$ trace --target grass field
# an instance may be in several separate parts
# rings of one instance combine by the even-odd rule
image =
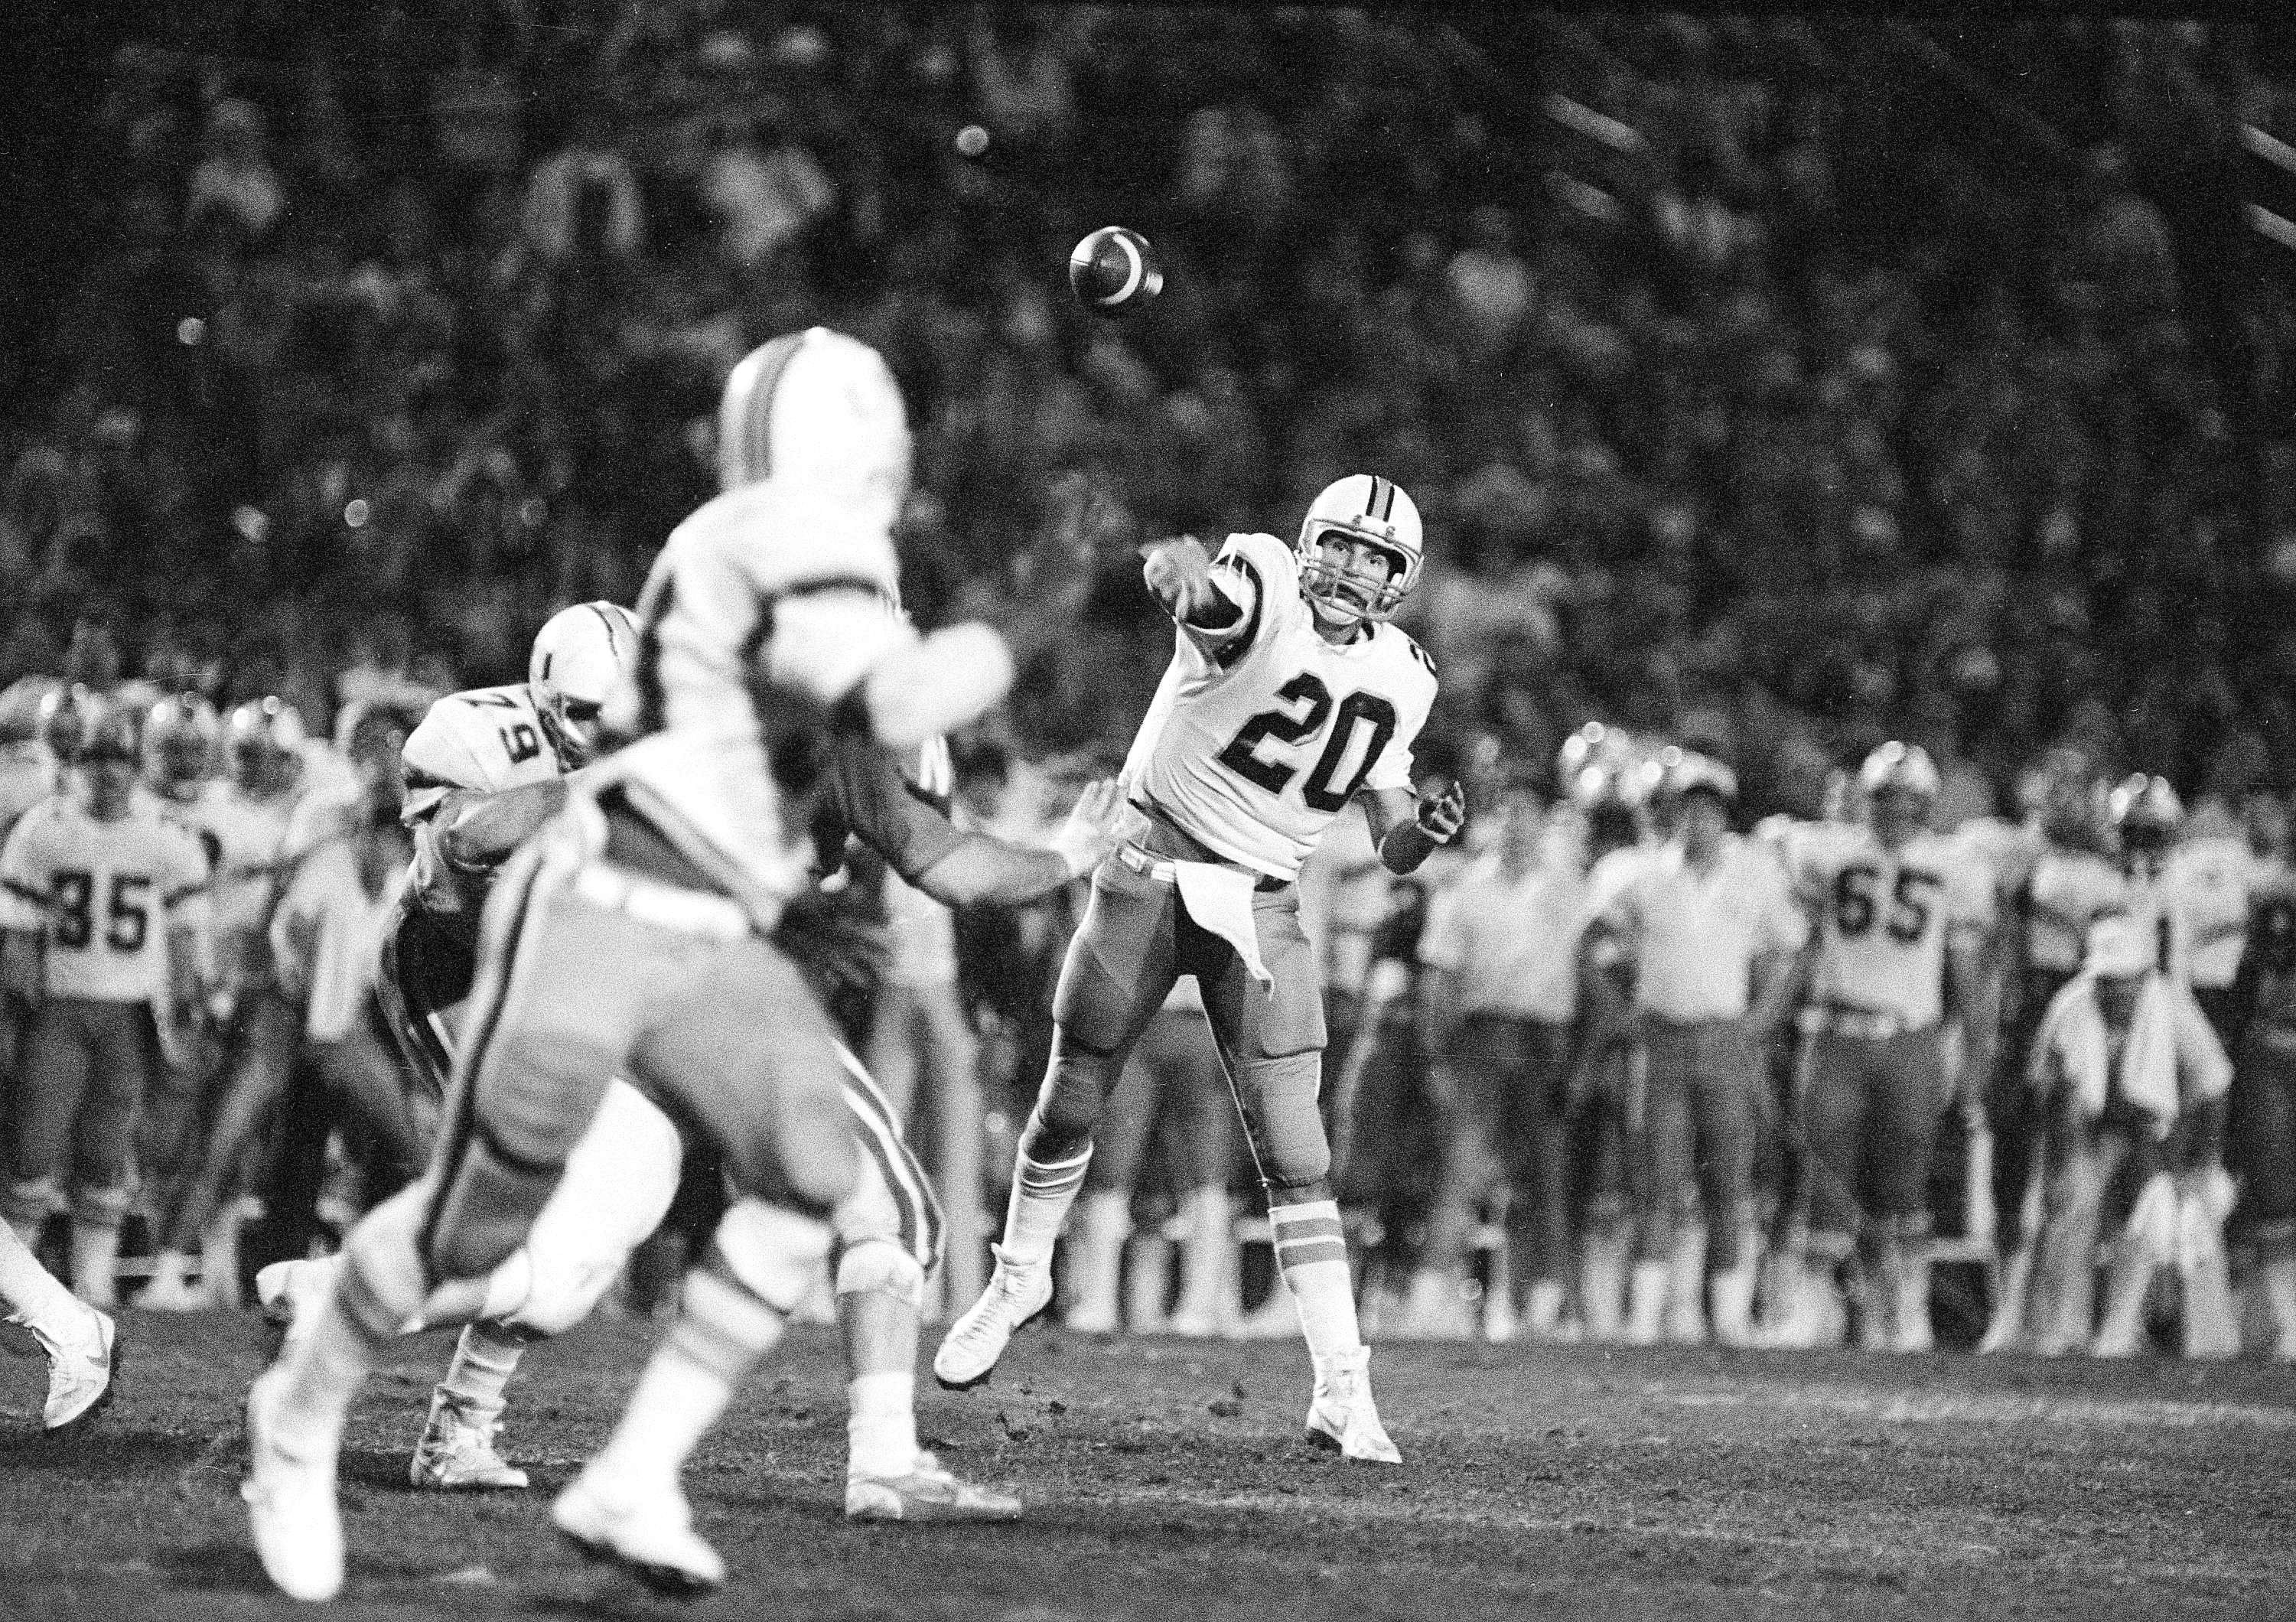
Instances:
[[[353,1577],[337,1613],[373,1618],[929,1618],[1050,1622],[1073,1618],[1429,1618],[1950,1616],[2171,1618],[2296,1616],[2296,1373],[2253,1364],[2213,1367],[1509,1346],[1382,1346],[1373,1364],[1384,1413],[1408,1462],[1400,1471],[1337,1463],[1300,1440],[1307,1364],[1302,1348],[1025,1335],[985,1390],[922,1397],[922,1429],[956,1469],[1025,1494],[1027,1521],[988,1529],[848,1527],[840,1517],[844,1410],[832,1331],[804,1331],[700,1457],[689,1480],[703,1528],[734,1569],[726,1591],[688,1608],[578,1561],[547,1528],[547,1495],[601,1438],[652,1332],[643,1325],[600,1322],[529,1357],[507,1442],[537,1478],[530,1493],[448,1500],[407,1491],[403,1465],[444,1340],[421,1342],[369,1388],[346,1441],[344,1499]],[[0,1616],[90,1622],[286,1615],[249,1552],[239,1500],[239,1399],[268,1347],[253,1317],[128,1315],[130,1353],[119,1400],[89,1433],[53,1444],[31,1432],[43,1371],[36,1357],[0,1359]]]

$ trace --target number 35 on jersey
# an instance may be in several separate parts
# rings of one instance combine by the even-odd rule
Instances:
[[[1291,880],[1333,817],[1359,791],[1410,788],[1413,743],[1427,718],[1438,687],[1433,663],[1408,635],[1390,623],[1371,624],[1350,643],[1336,646],[1321,637],[1301,592],[1293,551],[1270,535],[1231,535],[1215,562],[1215,580],[1246,609],[1242,624],[1226,637],[1204,637],[1181,627],[1175,655],[1132,747],[1123,775],[1128,794],[1163,807],[1189,832],[1225,857],[1267,875]]]

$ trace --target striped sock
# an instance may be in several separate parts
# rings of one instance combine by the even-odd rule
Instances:
[[[438,1387],[438,1394],[469,1421],[485,1425],[499,1419],[505,1406],[507,1385],[515,1372],[527,1344],[527,1337],[505,1325],[484,1321],[468,1325],[460,1337],[447,1372]]]
[[[1082,1186],[1094,1147],[1088,1143],[1079,1153],[1067,1160],[1040,1164],[1023,1151],[1018,1155],[1001,1248],[1004,1258],[1028,1266],[1048,1260],[1069,1211]]]
[[[1269,1206],[1276,1263],[1294,1298],[1304,1336],[1312,1355],[1319,1360],[1356,1351],[1362,1346],[1343,1233],[1336,1200],[1328,1199]]]

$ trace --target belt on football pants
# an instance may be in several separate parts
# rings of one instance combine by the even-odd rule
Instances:
[[[1119,846],[1115,853],[1117,859],[1133,871],[1159,883],[1174,884],[1177,882],[1177,864],[1174,859],[1160,856],[1128,842]],[[1261,892],[1272,892],[1284,889],[1289,881],[1264,875],[1254,874],[1254,890]]]
[[[578,870],[570,885],[575,894],[588,903],[665,930],[728,943],[739,940],[752,933],[751,921],[744,908],[729,897],[663,884],[606,864],[593,862]]]
[[[1916,1028],[1898,1013],[1833,1004],[1817,1004],[1806,1006],[1798,1016],[1797,1024],[1803,1032],[1829,1034],[1863,1040],[1887,1040],[1917,1028],[1929,1029],[1934,1027]]]

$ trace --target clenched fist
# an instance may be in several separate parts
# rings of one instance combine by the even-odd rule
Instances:
[[[1143,572],[1147,585],[1168,614],[1185,620],[1204,606],[1215,592],[1210,578],[1211,560],[1204,546],[1193,537],[1183,537],[1154,544],[1144,551]]]

